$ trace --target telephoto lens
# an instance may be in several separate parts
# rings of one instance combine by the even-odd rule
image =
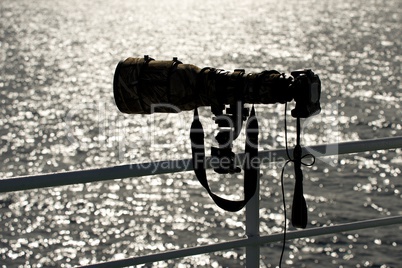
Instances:
[[[213,68],[200,68],[194,65],[182,63],[175,58],[170,61],[158,61],[146,56],[142,58],[128,58],[117,65],[114,77],[114,95],[117,106],[121,112],[132,114],[148,114],[156,112],[173,113],[191,110],[203,106],[220,107],[227,104],[233,104],[239,101],[243,103],[258,104],[269,104],[289,102],[294,99],[296,88],[292,86],[293,78],[280,73],[274,70],[257,73],[246,73],[241,68],[231,72]]]

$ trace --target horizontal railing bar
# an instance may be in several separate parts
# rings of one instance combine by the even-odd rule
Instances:
[[[84,170],[64,172],[36,175],[25,176],[3,179],[0,180],[0,193],[50,187],[70,185],[74,184],[127,178],[189,171],[193,170],[191,159],[183,159],[179,160],[173,160],[153,162],[137,164],[130,164],[111,167]],[[334,155],[354,153],[369,151],[402,148],[402,136],[387,138],[336,143],[311,146],[303,148],[304,152],[312,154],[317,157],[322,157]],[[262,161],[267,158],[271,162],[279,161],[285,159],[287,154],[285,149],[259,151],[259,156]],[[239,154],[239,160],[244,159],[244,154]],[[212,168],[209,162],[207,168]],[[291,156],[293,150],[289,149]]]
[[[124,267],[168,260],[209,253],[248,246],[265,244],[275,242],[283,241],[283,234],[275,234],[258,237],[253,237],[224,242],[213,244],[170,251],[143,256],[123,259],[84,266],[80,268],[91,268]],[[396,224],[402,224],[402,216],[395,216],[389,217],[354,222],[330,226],[310,228],[311,229],[292,231],[287,233],[286,238],[287,240],[338,233],[363,229],[385,226]]]

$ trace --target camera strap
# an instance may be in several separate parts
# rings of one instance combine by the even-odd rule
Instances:
[[[212,192],[209,185],[206,173],[206,165],[207,165],[205,153],[204,137],[204,133],[202,125],[199,119],[198,111],[197,107],[194,111],[194,118],[191,126],[190,133],[192,156],[192,162],[194,171],[197,178],[201,184],[207,191],[216,204],[221,208],[227,211],[236,212],[243,208],[252,197],[254,195],[257,188],[257,181],[259,170],[258,147],[258,122],[255,115],[254,104],[253,106],[250,115],[247,120],[246,129],[245,158],[243,167],[244,171],[244,200],[228,200],[217,195]]]
[[[295,176],[295,184],[293,200],[292,207],[292,218],[291,218],[293,226],[299,228],[305,228],[307,224],[307,219],[308,218],[307,211],[307,207],[305,199],[303,193],[303,175],[301,167],[302,163],[302,149],[300,143],[300,136],[301,130],[300,123],[300,119],[301,118],[297,117],[296,135],[296,145],[293,151],[293,157]]]

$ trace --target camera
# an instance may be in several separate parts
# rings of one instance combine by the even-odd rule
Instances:
[[[291,113],[293,117],[297,118],[297,145],[294,151],[299,153],[294,155],[294,163],[296,174],[295,200],[293,204],[292,221],[294,226],[304,228],[307,220],[307,210],[304,199],[302,186],[300,134],[300,118],[306,118],[319,113],[321,109],[320,105],[321,85],[319,77],[311,69],[295,70],[288,76],[275,70],[268,70],[257,73],[247,73],[242,69],[237,69],[232,72],[209,67],[201,68],[194,65],[184,64],[176,58],[170,61],[157,61],[146,55],[144,58],[128,58],[117,65],[114,77],[113,88],[116,105],[121,112],[132,114],[171,113],[194,110],[194,115],[190,130],[193,169],[197,178],[218,206],[228,211],[238,211],[248,202],[257,189],[259,172],[258,145],[258,121],[255,113],[254,104],[265,104],[286,103],[293,100],[297,103]],[[219,130],[215,138],[218,143],[218,147],[211,147],[211,162],[219,164],[213,167],[215,172],[219,174],[233,174],[242,172],[237,162],[232,143],[238,136],[242,128],[243,122],[247,120],[246,124],[245,161],[243,166],[244,172],[244,200],[235,201],[222,198],[213,193],[209,187],[205,167],[206,159],[203,127],[199,119],[197,107],[210,106]],[[243,104],[252,104],[251,112]]]
[[[263,71],[259,73],[246,73],[243,69],[238,69],[233,72],[207,67],[202,69],[194,65],[184,64],[176,58],[170,61],[157,61],[148,56],[142,58],[128,58],[117,65],[114,77],[114,95],[116,104],[121,112],[132,114],[149,114],[154,112],[173,113],[184,111],[193,110],[198,107],[209,106],[215,115],[221,115],[227,105],[236,105],[239,101],[243,104],[267,104],[284,103],[295,100],[296,105],[292,112],[293,117],[305,118],[320,112],[321,83],[319,77],[309,69],[293,71],[290,77],[275,70]]]

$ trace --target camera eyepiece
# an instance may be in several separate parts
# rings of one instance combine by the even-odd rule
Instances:
[[[296,103],[296,107],[292,111],[291,113],[293,117],[306,118],[319,113],[321,110],[320,104],[321,88],[321,82],[318,76],[311,71],[311,69],[305,69],[301,70],[297,70],[290,73],[294,78],[294,82],[291,84],[294,89],[294,99]]]

